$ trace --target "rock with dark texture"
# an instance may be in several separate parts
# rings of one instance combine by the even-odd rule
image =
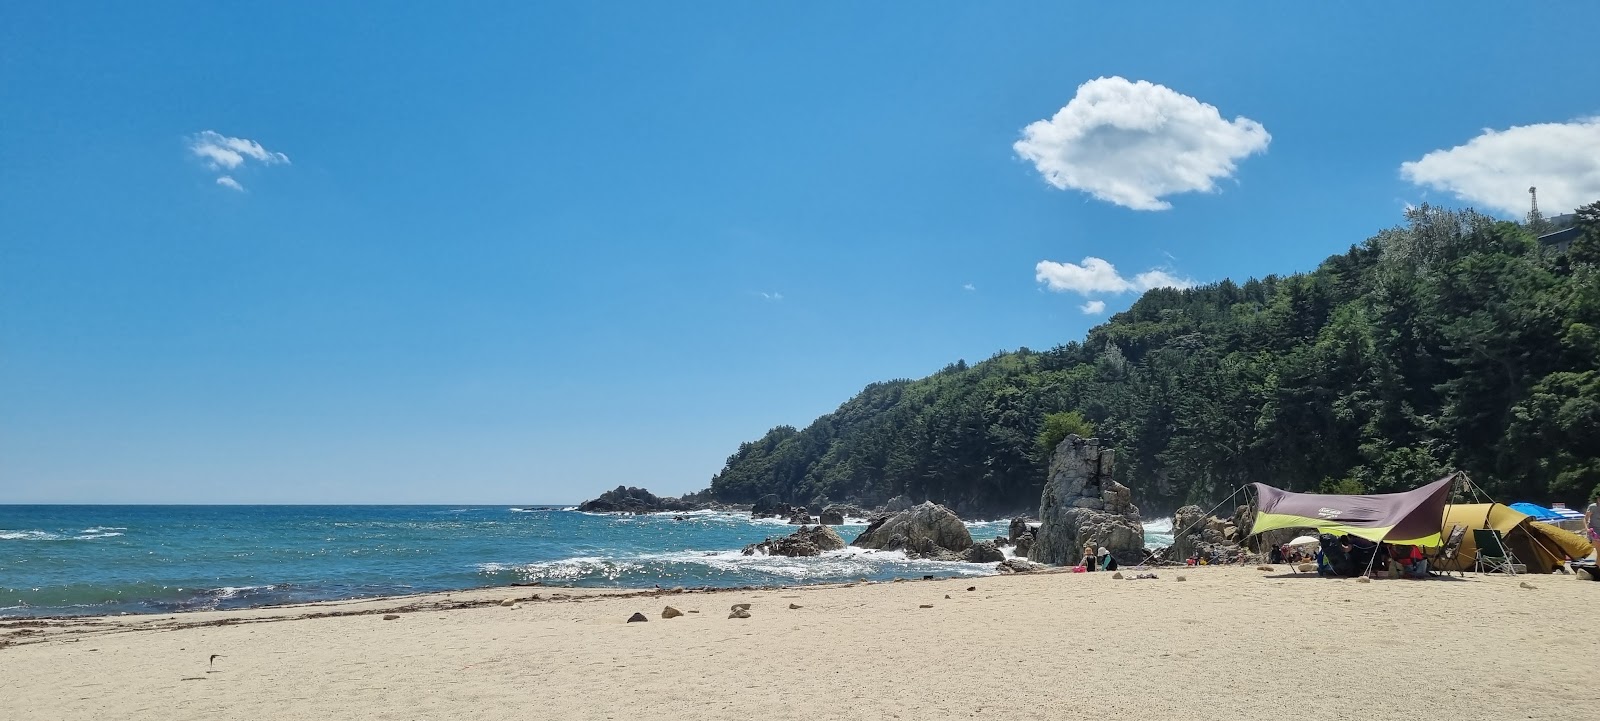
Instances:
[[[824,552],[844,549],[846,545],[842,538],[829,527],[820,525],[815,527],[803,526],[791,535],[777,538],[768,538],[760,543],[748,545],[742,551],[743,555],[755,555],[759,553],[771,556],[786,556],[795,557],[820,555]]]
[[[627,623],[642,622],[647,622],[648,618],[641,613],[635,612],[627,621]]]
[[[794,510],[788,503],[784,502],[775,494],[768,494],[756,500],[751,509],[752,518],[775,517],[788,517],[792,515]]]
[[[974,544],[962,553],[963,560],[974,563],[995,563],[1005,560],[1004,554],[993,542],[983,541]]]
[[[696,510],[703,507],[699,504],[670,497],[659,497],[642,488],[619,486],[617,488],[603,493],[598,498],[579,504],[578,510],[586,512],[646,513],[686,511]]]
[[[746,619],[752,616],[747,608],[735,608],[729,614],[728,618],[733,619],[737,618],[740,619]]]
[[[997,571],[1003,574],[1026,573],[1030,573],[1044,568],[1044,566],[1030,562],[1029,560],[1022,558],[1009,558],[1002,561],[997,564]]]
[[[1041,524],[1027,556],[1029,560],[1055,565],[1074,565],[1081,559],[1085,544],[1107,548],[1121,565],[1138,565],[1144,558],[1143,528],[1137,507],[1132,503],[1129,489],[1112,479],[1114,454],[1097,440],[1070,435],[1055,448],[1041,498]]]
[[[662,619],[668,619],[678,617],[683,615],[683,613],[674,607],[666,606],[662,613]]]
[[[808,525],[815,522],[806,510],[801,509],[794,511],[787,521],[791,525]]]
[[[926,502],[907,510],[873,519],[869,526],[850,544],[857,547],[886,550],[905,550],[907,554],[921,558],[935,558],[947,555],[941,552],[959,553],[971,547],[974,543],[964,523],[952,512],[942,506]]]
[[[824,525],[843,525],[846,517],[843,510],[835,506],[829,506],[821,510],[819,515],[818,522]]]

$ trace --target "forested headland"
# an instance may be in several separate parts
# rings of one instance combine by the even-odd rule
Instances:
[[[972,365],[959,361],[924,379],[877,382],[802,429],[782,425],[739,447],[702,495],[735,504],[773,493],[794,504],[826,499],[873,505],[896,495],[942,503],[966,514],[1002,513],[1037,506],[1049,447],[1066,432],[1093,432],[1117,449],[1116,479],[1131,487],[1146,515],[1166,513],[1184,504],[1216,502],[1244,483],[1259,481],[1297,491],[1384,492],[1406,489],[1462,469],[1498,500],[1583,502],[1600,489],[1600,202],[1577,212],[1578,237],[1565,249],[1542,247],[1530,226],[1469,212],[1424,206],[1407,211],[1405,222],[1325,260],[1312,272],[1149,292],[1079,340],[1043,352],[1021,348]]]

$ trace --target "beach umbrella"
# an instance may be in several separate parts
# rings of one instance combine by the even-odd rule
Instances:
[[[1287,545],[1291,547],[1295,547],[1309,545],[1319,545],[1320,543],[1319,539],[1314,536],[1299,536],[1290,541]]]

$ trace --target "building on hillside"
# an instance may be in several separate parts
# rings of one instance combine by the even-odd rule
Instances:
[[[1538,241],[1542,249],[1547,248],[1559,253],[1564,253],[1568,251],[1572,242],[1579,236],[1581,230],[1577,226],[1569,224],[1562,229],[1539,236]]]

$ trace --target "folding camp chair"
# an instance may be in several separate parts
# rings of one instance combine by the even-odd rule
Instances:
[[[1467,528],[1460,524],[1454,524],[1449,532],[1443,545],[1428,557],[1428,567],[1447,575],[1446,564],[1452,565],[1460,575],[1464,576],[1464,572],[1457,560],[1460,547],[1466,534]]]
[[[1475,566],[1476,572],[1502,572],[1514,575],[1517,573],[1516,560],[1504,543],[1504,538],[1498,530],[1490,529],[1473,529],[1473,535],[1477,550]]]

